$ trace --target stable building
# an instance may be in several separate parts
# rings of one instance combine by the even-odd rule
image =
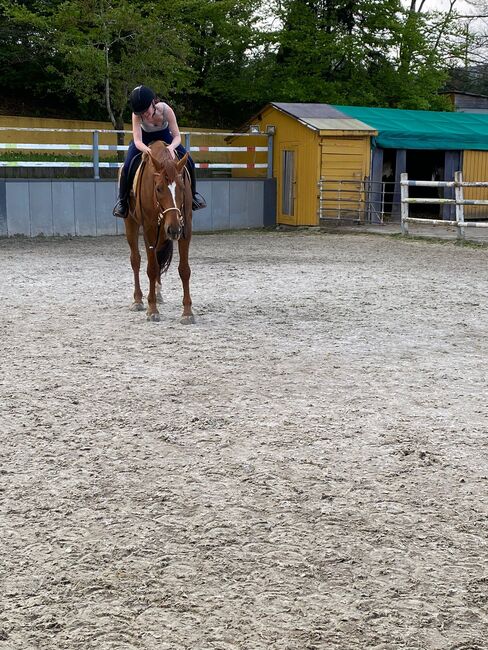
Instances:
[[[412,180],[453,180],[455,171],[461,170],[466,181],[488,181],[488,115],[471,113],[422,111],[344,106],[323,104],[270,103],[246,123],[263,133],[274,133],[273,154],[274,174],[277,180],[277,223],[295,226],[313,226],[328,218],[375,222],[400,219],[400,175],[406,172]],[[436,205],[420,206],[414,208],[429,212],[424,216],[449,218],[449,208]],[[487,198],[485,189],[471,188],[465,190],[465,198]],[[437,188],[415,188],[418,197],[439,196]],[[444,198],[450,198],[449,190],[442,191]]]

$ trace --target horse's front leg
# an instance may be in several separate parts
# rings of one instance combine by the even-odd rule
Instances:
[[[183,324],[191,324],[195,323],[195,318],[192,309],[192,302],[190,292],[190,282],[191,270],[189,264],[189,253],[190,239],[180,239],[178,243],[179,253],[179,263],[178,270],[183,289],[183,312],[180,321]]]
[[[158,278],[156,282],[156,303],[159,304],[163,304],[163,300],[161,292],[162,287],[161,278],[161,272],[159,272]]]
[[[157,307],[156,284],[160,275],[160,266],[153,248],[147,248],[147,273],[149,280],[149,290],[147,298],[148,303],[147,312],[147,321],[160,322],[160,315]]]
[[[139,225],[129,216],[124,221],[126,238],[130,247],[130,260],[134,278],[134,300],[130,308],[131,311],[141,311],[144,309],[142,291],[140,285],[140,268],[141,256],[139,250],[138,240],[139,232]]]

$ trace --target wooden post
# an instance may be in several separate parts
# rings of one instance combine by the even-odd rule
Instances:
[[[456,202],[455,209],[456,213],[457,231],[457,237],[460,241],[465,239],[464,216],[464,206],[463,202],[464,198],[463,193],[463,177],[461,171],[455,171],[455,198]]]
[[[93,168],[94,179],[100,179],[99,164],[99,133],[96,129],[93,133],[93,148],[92,150]]]
[[[402,173],[400,177],[400,185],[401,207],[401,231],[403,235],[409,235],[408,215],[409,217],[409,205],[406,200],[407,200],[409,195],[408,184],[408,173]]]

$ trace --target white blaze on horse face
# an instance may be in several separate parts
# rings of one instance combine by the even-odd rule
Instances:
[[[168,187],[171,193],[173,199],[173,203],[175,207],[176,205],[176,182],[174,182],[170,184],[169,183]]]

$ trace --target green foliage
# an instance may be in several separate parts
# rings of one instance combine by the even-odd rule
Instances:
[[[165,12],[169,7],[169,3],[163,2],[153,5],[122,0],[69,0],[60,5],[57,11],[52,16],[57,46],[68,64],[68,73],[65,77],[66,88],[77,95],[83,104],[96,99],[105,104],[112,123],[120,129],[127,107],[127,98],[131,89],[140,82],[154,86],[161,94],[180,89],[191,82],[192,73],[186,62],[187,48],[175,27],[164,27]]]
[[[189,62],[194,73],[193,84],[188,93],[178,95],[176,99],[181,108],[187,123],[208,124],[215,126],[223,126],[236,119],[236,106],[243,103],[243,73],[249,62],[249,51],[258,42],[259,34],[256,28],[257,12],[261,0],[210,0],[206,2],[199,0],[187,0],[179,7],[178,22],[185,27],[181,35],[187,40],[190,50]]]
[[[454,13],[425,13],[405,8],[399,0],[170,0],[42,0],[0,0],[0,80],[12,99],[32,102],[31,112],[56,103],[60,114],[91,118],[108,117],[118,129],[130,115],[127,99],[131,88],[141,82],[151,86],[174,106],[182,124],[231,128],[270,101],[316,102],[440,110],[449,108],[437,91],[442,88],[453,60],[460,56],[458,22]]]
[[[25,110],[28,114],[50,114],[55,106],[57,97],[63,90],[63,77],[66,67],[62,56],[52,45],[52,34],[49,23],[48,15],[57,4],[54,0],[48,3],[25,0],[13,4],[6,0],[0,0],[0,78],[3,91],[2,103],[5,110],[11,106],[21,113]],[[55,63],[57,71],[52,70]]]
[[[266,59],[259,61],[255,68],[260,82],[258,88],[254,85],[252,98],[260,93],[269,101],[321,102],[360,105],[434,109],[446,108],[445,100],[439,100],[437,94],[446,79],[446,67],[440,47],[432,47],[433,38],[438,32],[431,30],[431,16],[406,11],[398,0],[359,0],[354,3],[348,0],[283,0],[280,5],[281,30],[274,33],[275,53],[270,50]]]

